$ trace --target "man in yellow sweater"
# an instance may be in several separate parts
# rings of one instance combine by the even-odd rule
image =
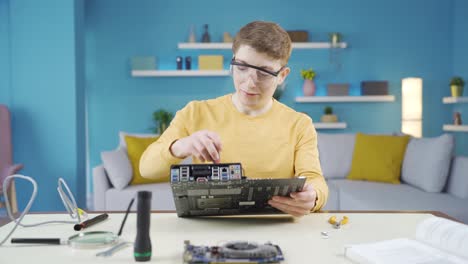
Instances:
[[[169,180],[170,166],[191,155],[195,164],[211,161],[225,163],[240,162],[244,169],[244,175],[253,178],[289,178],[297,176],[308,177],[302,192],[293,193],[288,197],[275,196],[268,202],[271,206],[294,216],[302,216],[322,208],[328,198],[328,187],[322,175],[317,148],[317,135],[310,117],[296,111],[277,101],[272,97],[277,86],[283,82],[291,70],[286,66],[291,53],[291,41],[287,33],[278,24],[256,20],[244,26],[235,37],[233,44],[233,57],[230,64],[236,92],[218,98],[204,101],[193,101],[178,112],[168,128],[159,139],[146,149],[140,160],[140,172],[143,177],[155,179],[162,178]]]

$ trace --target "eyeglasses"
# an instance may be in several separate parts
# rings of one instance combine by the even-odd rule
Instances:
[[[276,78],[279,74],[286,66],[281,67],[277,72],[271,71],[264,68],[249,64],[236,61],[234,56],[230,63],[236,71],[240,76],[241,77],[245,77],[247,76],[249,71],[247,70],[250,68],[255,69],[257,80],[257,81],[262,82],[267,82],[272,80]]]

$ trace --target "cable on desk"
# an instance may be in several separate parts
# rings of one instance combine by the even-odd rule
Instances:
[[[22,224],[21,222],[25,215],[29,212],[32,205],[37,195],[37,183],[32,177],[26,176],[20,174],[16,174],[6,177],[3,183],[3,192],[6,205],[7,213],[9,217],[15,224],[15,225],[5,238],[0,242],[0,246],[4,244],[7,239],[11,236],[18,226],[27,227],[33,227],[46,224],[53,223],[80,223],[81,220],[80,215],[82,214],[86,214],[82,209],[78,208],[74,197],[65,181],[59,177],[57,189],[67,211],[72,219],[78,219],[74,221],[60,221],[56,220],[41,222],[30,224]],[[33,187],[33,191],[31,197],[28,202],[22,214],[17,218],[14,217],[11,210],[10,202],[8,196],[8,188],[10,181],[15,178],[22,179],[30,181]],[[67,195],[63,190],[64,187],[67,192]]]

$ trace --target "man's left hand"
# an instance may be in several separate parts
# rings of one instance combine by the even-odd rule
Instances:
[[[277,209],[294,216],[299,217],[309,214],[314,207],[316,203],[317,193],[311,184],[306,183],[303,188],[302,192],[295,192],[290,194],[290,197],[274,196],[268,203],[273,207],[277,208]]]

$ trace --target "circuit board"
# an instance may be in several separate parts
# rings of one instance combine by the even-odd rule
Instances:
[[[305,182],[305,178],[301,177],[280,179],[251,179],[242,175],[242,169],[239,163],[231,164],[195,165],[173,165],[171,168],[171,185],[177,213],[179,217],[224,215],[271,214],[283,213],[267,203],[274,196],[288,196],[292,192],[296,192],[301,191]]]
[[[196,246],[191,244],[190,241],[185,241],[184,256],[183,255],[184,263],[188,264],[217,263],[279,263],[285,259],[279,246],[270,243],[260,244],[254,242],[242,241],[236,241],[228,242],[220,246]]]

